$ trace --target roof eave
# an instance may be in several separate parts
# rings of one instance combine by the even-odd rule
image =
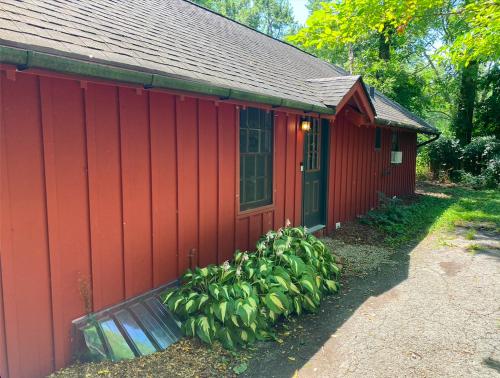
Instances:
[[[396,121],[390,120],[377,116],[375,118],[375,123],[383,126],[398,127],[413,130],[420,133],[431,135],[438,135],[442,133],[439,130],[423,126],[419,127],[409,124]]]
[[[326,107],[295,100],[215,85],[209,83],[173,77],[145,71],[119,67],[98,62],[93,62],[56,55],[43,52],[0,45],[0,63],[16,65],[21,70],[32,68],[44,69],[61,73],[78,75],[95,78],[123,82],[140,85],[146,88],[172,89],[205,95],[216,96],[221,98],[255,103],[301,110],[305,112],[311,112],[330,115],[335,115],[335,108]]]

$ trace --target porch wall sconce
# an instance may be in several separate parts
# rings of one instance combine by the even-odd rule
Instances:
[[[307,120],[302,120],[301,123],[301,130],[305,132],[306,132],[310,131],[311,127],[311,121]]]

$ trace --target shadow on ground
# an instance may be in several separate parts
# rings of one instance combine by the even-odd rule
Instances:
[[[284,335],[282,344],[273,343],[260,343],[252,353],[248,369],[243,376],[250,377],[290,377],[313,357],[330,337],[334,337],[335,333],[368,298],[379,296],[407,279],[409,270],[410,252],[424,238],[435,221],[444,211],[457,202],[458,198],[451,195],[439,195],[442,191],[442,187],[426,186],[422,195],[435,201],[440,210],[434,212],[415,233],[415,238],[412,242],[391,255],[391,259],[395,264],[384,264],[378,270],[364,277],[350,277],[343,279],[341,292],[337,295],[326,298],[317,314],[309,314],[300,318],[295,318],[280,327],[280,334]]]

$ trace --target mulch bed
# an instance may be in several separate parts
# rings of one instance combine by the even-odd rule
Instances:
[[[163,351],[139,358],[117,362],[108,361],[88,364],[76,364],[58,371],[50,376],[54,378],[59,377],[66,377],[70,378],[77,377],[168,377],[236,377],[233,368],[246,360],[245,353],[240,351],[237,355],[226,350],[216,343],[212,347],[203,344],[195,339],[183,339]]]

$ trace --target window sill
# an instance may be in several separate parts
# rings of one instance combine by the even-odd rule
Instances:
[[[256,208],[244,210],[242,211],[238,210],[237,217],[238,219],[241,218],[259,214],[270,211],[275,209],[275,207],[274,203],[272,204],[266,205]]]
[[[324,229],[327,226],[320,224],[315,226],[314,226],[310,228],[307,228],[306,232],[309,234],[314,234],[314,233]]]

